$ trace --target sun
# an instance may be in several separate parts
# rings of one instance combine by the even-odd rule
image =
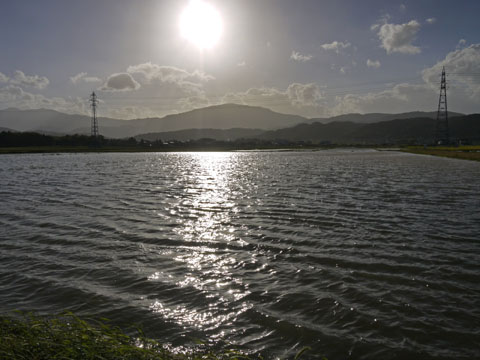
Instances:
[[[201,49],[207,49],[211,48],[217,44],[222,34],[223,24],[220,14],[212,5],[201,0],[191,0],[180,16],[180,28],[181,36],[194,44]]]

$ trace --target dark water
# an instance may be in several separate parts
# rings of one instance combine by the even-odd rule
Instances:
[[[149,336],[168,340],[175,347],[192,344],[195,338],[219,345],[230,343],[271,358],[292,356],[306,345],[312,348],[305,358],[360,359],[476,358],[480,353],[480,163],[387,152],[338,150],[319,152],[284,152],[0,155],[0,311],[23,309],[50,315],[69,308],[78,314],[109,317],[119,324],[141,323]]]

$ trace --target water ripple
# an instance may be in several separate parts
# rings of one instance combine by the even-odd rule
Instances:
[[[48,314],[70,309],[82,315],[107,316],[119,324],[141,323],[149,335],[165,339],[175,347],[189,346],[198,337],[217,347],[230,342],[250,352],[262,353],[266,358],[291,357],[306,345],[312,348],[308,358],[402,359],[407,358],[464,359],[478,357],[480,326],[480,211],[479,163],[388,152],[332,150],[320,152],[294,152],[2,155],[0,159],[0,310],[20,309]]]

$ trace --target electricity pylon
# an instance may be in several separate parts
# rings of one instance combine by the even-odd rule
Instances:
[[[90,101],[90,105],[92,109],[91,131],[91,136],[97,139],[98,135],[98,123],[97,119],[96,108],[98,104],[98,100],[96,95],[94,91],[92,93],[89,100]]]
[[[440,144],[444,145],[450,143],[449,131],[448,120],[447,99],[446,84],[446,80],[445,67],[443,67],[441,78],[440,92],[439,99],[437,115],[436,127],[435,142],[438,146]]]

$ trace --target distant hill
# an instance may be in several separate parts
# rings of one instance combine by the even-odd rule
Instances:
[[[256,129],[249,129],[236,128],[232,129],[191,129],[167,132],[141,134],[134,137],[138,140],[142,139],[150,141],[160,140],[164,141],[173,140],[183,141],[204,139],[207,138],[224,141],[232,141],[244,138],[252,138],[256,137],[264,132],[264,130]]]
[[[342,144],[381,144],[386,143],[390,144],[397,143],[430,143],[434,141],[436,120],[429,118],[413,118],[409,119],[398,119],[374,123],[369,123],[365,124],[350,122],[332,122],[325,124],[320,123],[306,124],[302,124],[289,128],[265,132],[258,137],[268,140],[309,141],[314,143],[327,142]],[[480,113],[466,116],[452,117],[449,121],[450,134],[452,139],[467,139],[474,142],[480,142]]]
[[[410,112],[394,114],[380,113],[356,114],[358,113],[346,114],[332,117],[328,118],[314,118],[307,121],[307,123],[315,123],[313,122],[327,123],[340,121],[341,122],[347,122],[364,123],[362,124],[381,122],[399,119],[426,118],[436,119],[437,115],[437,112],[425,112],[417,111],[415,112]],[[453,112],[448,113],[449,118],[464,116],[464,114]]]
[[[82,133],[86,134],[90,133],[90,117],[83,115],[73,115],[45,109],[25,110],[11,109],[0,110],[0,126],[7,127],[19,131],[32,131],[48,133]],[[102,126],[121,126],[125,121],[105,118],[98,118]]]
[[[332,122],[324,124],[317,122],[311,124],[300,124],[294,127],[265,132],[258,137],[265,140],[311,141],[315,143],[328,141],[329,142],[343,142],[347,134],[349,134],[364,125],[352,122]]]
[[[17,131],[9,128],[4,127],[0,127],[0,132],[15,132]]]
[[[108,138],[121,138],[158,133],[180,139],[208,137],[220,140],[263,136],[267,138],[276,137],[294,138],[298,140],[303,140],[308,138],[325,139],[325,141],[344,141],[346,134],[363,125],[388,121],[427,118],[436,118],[436,113],[413,112],[398,114],[350,114],[322,119],[308,119],[300,116],[283,114],[260,107],[231,104],[212,106],[177,114],[168,115],[162,118],[151,118],[128,120],[123,120],[99,117],[99,133]],[[33,131],[46,134],[90,134],[90,117],[86,115],[74,115],[61,113],[53,110],[40,109],[34,110],[20,110],[12,108],[0,111],[0,127],[6,128],[18,131]],[[286,129],[303,124],[292,133]],[[450,118],[454,119],[462,114],[450,113]],[[262,135],[258,132],[262,130],[270,133]],[[157,135],[148,135],[152,140]]]
[[[120,138],[134,136],[140,134],[205,128],[218,129],[247,128],[269,130],[292,126],[308,120],[300,116],[281,114],[265,108],[231,104],[212,106],[177,114],[168,115],[162,118],[152,118],[129,120],[122,120],[99,117],[99,133],[107,137]],[[20,131],[32,131],[71,134],[75,133],[90,134],[90,117],[85,115],[70,115],[51,110],[40,109],[36,110],[26,110],[9,109],[0,111],[0,126],[14,129]]]
[[[161,119],[149,119],[135,120],[140,127],[139,130],[149,130],[138,133],[174,131],[188,129],[221,129],[244,128],[269,130],[292,126],[307,120],[308,119],[295,115],[288,115],[279,113],[260,107],[231,104],[223,104],[225,105],[212,106],[185,112],[180,114],[168,115]]]

